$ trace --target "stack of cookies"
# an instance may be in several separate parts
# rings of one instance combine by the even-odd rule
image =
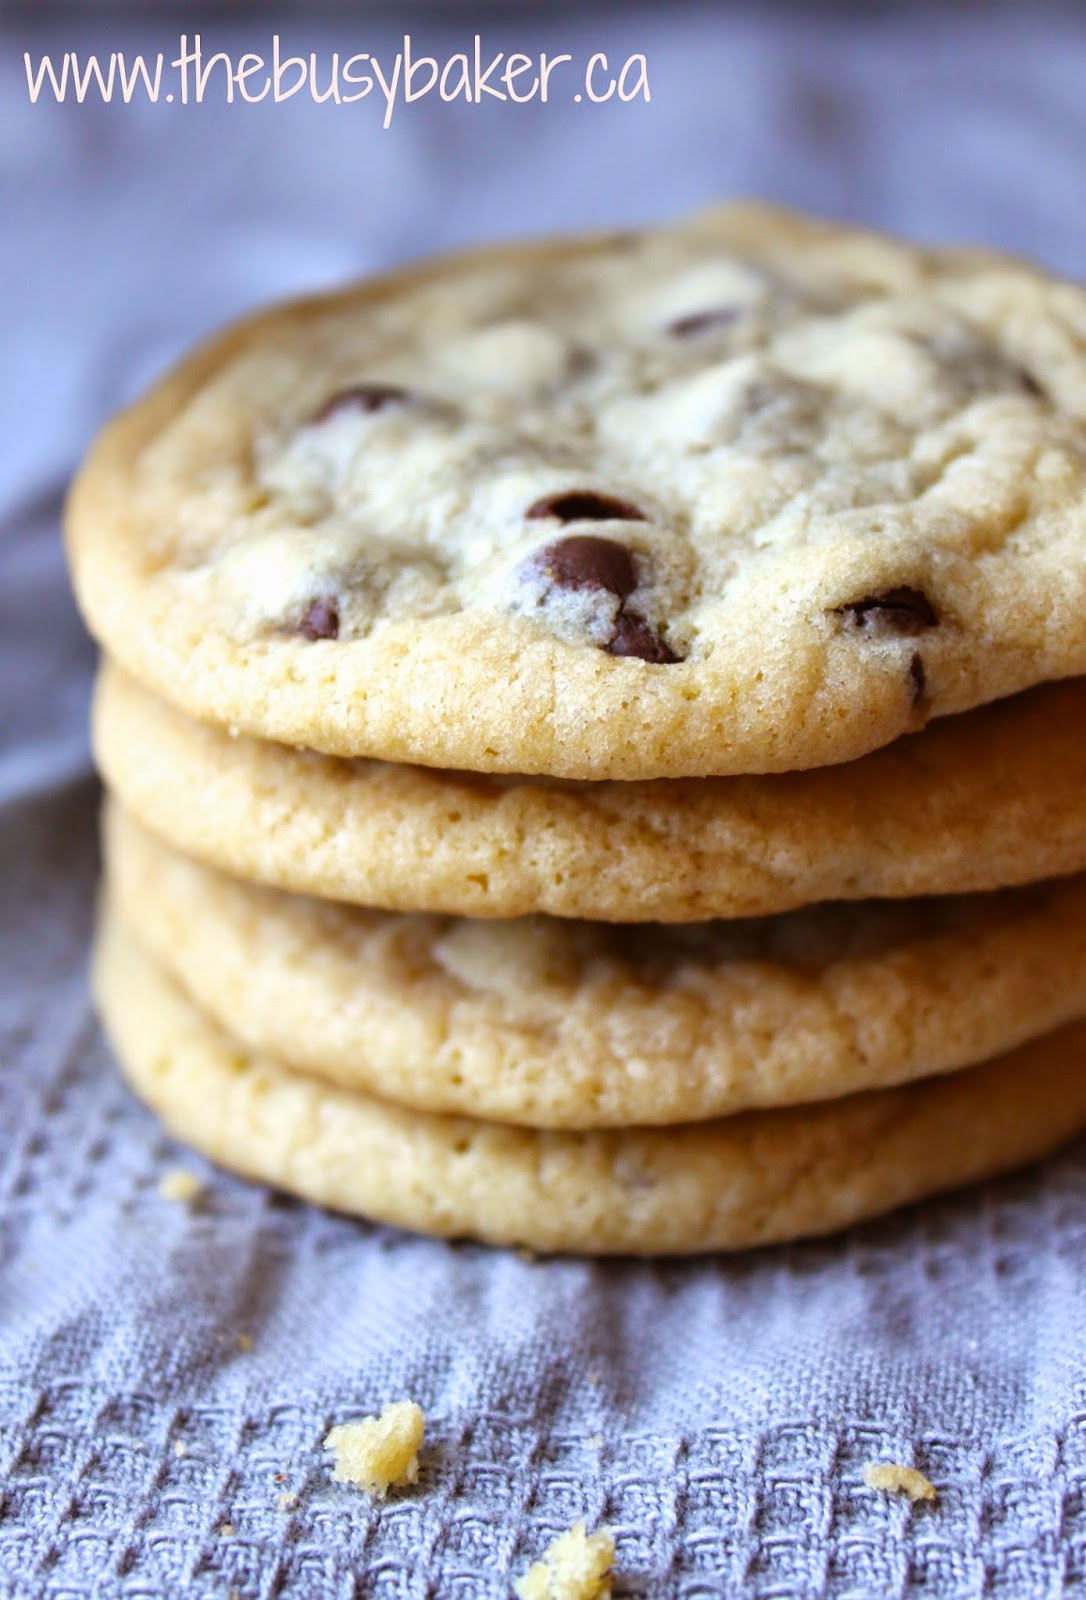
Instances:
[[[200,351],[105,431],[74,486],[67,523],[73,580],[105,654],[94,711],[108,865],[94,969],[99,1008],[125,1074],[173,1130],[222,1164],[339,1209],[428,1231],[552,1249],[645,1252],[730,1248],[818,1233],[1041,1156],[1086,1125],[1086,874],[1086,582],[1086,294],[1012,261],[963,251],[936,253],[746,205],[673,227],[476,252],[259,316]]]

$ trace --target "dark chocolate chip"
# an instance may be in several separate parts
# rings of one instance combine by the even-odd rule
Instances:
[[[606,648],[612,656],[637,658],[652,664],[676,664],[680,659],[638,613],[622,610],[616,618],[613,636]]]
[[[667,332],[673,336],[680,338],[694,337],[732,325],[738,320],[741,314],[739,308],[732,306],[711,307],[679,317],[668,325]]]
[[[337,638],[339,630],[339,611],[335,599],[321,597],[311,602],[300,623],[298,630],[303,637],[311,641]]]
[[[320,423],[344,412],[370,413],[405,403],[410,397],[407,391],[393,385],[377,383],[364,383],[345,388],[333,394],[320,406],[311,419],[313,423]]]
[[[836,614],[845,618],[864,633],[907,636],[917,634],[937,625],[939,618],[931,602],[923,591],[910,586],[898,586],[877,595],[869,596],[836,608]]]
[[[628,521],[646,521],[645,513],[632,503],[591,490],[574,489],[559,492],[536,501],[525,513],[527,519],[554,518],[562,522],[623,520]]]
[[[918,706],[924,697],[926,686],[926,676],[922,658],[918,652],[911,657],[909,669],[909,678],[912,688],[912,706]]]
[[[1024,368],[1016,368],[1015,374],[1023,392],[1037,398],[1048,398],[1046,390],[1033,373]]]
[[[571,590],[595,590],[615,596],[619,601],[610,639],[605,647],[612,656],[637,658],[653,664],[676,663],[679,659],[638,612],[625,610],[625,602],[638,586],[639,576],[637,562],[631,551],[618,541],[593,535],[572,535],[542,547],[530,559],[531,565],[557,588]]]
[[[535,561],[544,574],[560,587],[571,589],[587,588],[604,590],[624,599],[636,589],[638,581],[637,568],[632,554],[625,546],[613,540],[591,535],[569,536],[546,546],[538,552]]]

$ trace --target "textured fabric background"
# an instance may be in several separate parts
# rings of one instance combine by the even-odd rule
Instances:
[[[687,1264],[528,1262],[508,1253],[428,1242],[328,1216],[211,1171],[173,1146],[118,1082],[89,1012],[83,975],[95,878],[94,805],[83,728],[91,659],[66,596],[56,531],[60,493],[80,449],[98,421],[195,335],[250,303],[462,238],[676,210],[725,191],[760,191],[931,235],[970,236],[1029,250],[1072,272],[1085,261],[1086,34],[1081,22],[1037,9],[843,19],[777,11],[667,9],[505,26],[495,45],[648,53],[655,99],[648,109],[411,110],[383,135],[372,117],[326,108],[29,107],[21,81],[21,48],[83,48],[90,36],[9,31],[0,60],[0,899],[0,1598],[444,1600],[500,1596],[556,1532],[580,1516],[616,1528],[618,1592],[636,1596],[1033,1597],[1086,1594],[1086,1157],[1074,1151],[1041,1169],[814,1246]],[[419,1488],[380,1506],[332,1483],[319,1443],[328,1425],[408,1394],[423,1403],[429,1424]],[[874,1458],[918,1464],[939,1485],[939,1504],[914,1510],[864,1489],[861,1466]],[[191,1213],[158,1197],[158,1177],[184,1160],[207,1178],[205,1202]],[[101,27],[100,47],[169,44],[165,29]],[[304,39],[327,49],[357,40],[362,24],[348,19]],[[429,48],[460,49],[466,30],[450,19],[424,33]],[[215,44],[260,47],[257,24]],[[375,49],[393,35],[388,18],[366,36]]]

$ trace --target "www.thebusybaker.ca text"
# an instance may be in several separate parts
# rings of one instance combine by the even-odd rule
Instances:
[[[389,128],[396,108],[435,94],[441,101],[479,104],[491,100],[521,104],[561,97],[591,103],[651,101],[646,55],[632,54],[612,68],[604,51],[594,53],[579,68],[571,54],[484,52],[481,36],[475,34],[472,49],[441,58],[414,52],[409,34],[391,59],[367,52],[294,55],[284,53],[279,34],[272,36],[270,54],[205,52],[200,34],[180,36],[177,56],[110,53],[104,57],[67,51],[57,61],[49,53],[35,59],[23,53],[30,101],[35,105],[43,95],[58,102],[119,99],[127,104],[138,97],[153,103],[200,103],[213,95],[231,104],[287,101],[301,92],[317,103],[354,104],[374,94],[384,101],[383,128]]]

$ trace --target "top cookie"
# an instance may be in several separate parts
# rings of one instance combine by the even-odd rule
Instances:
[[[1086,293],[1013,262],[976,253],[930,252],[763,208],[738,205],[665,230],[538,243],[456,257],[254,318],[201,350],[103,433],[73,488],[67,525],[75,585],[92,628],[135,677],[198,718],[337,755],[584,779],[768,772],[848,761],[938,716],[1086,669]]]

